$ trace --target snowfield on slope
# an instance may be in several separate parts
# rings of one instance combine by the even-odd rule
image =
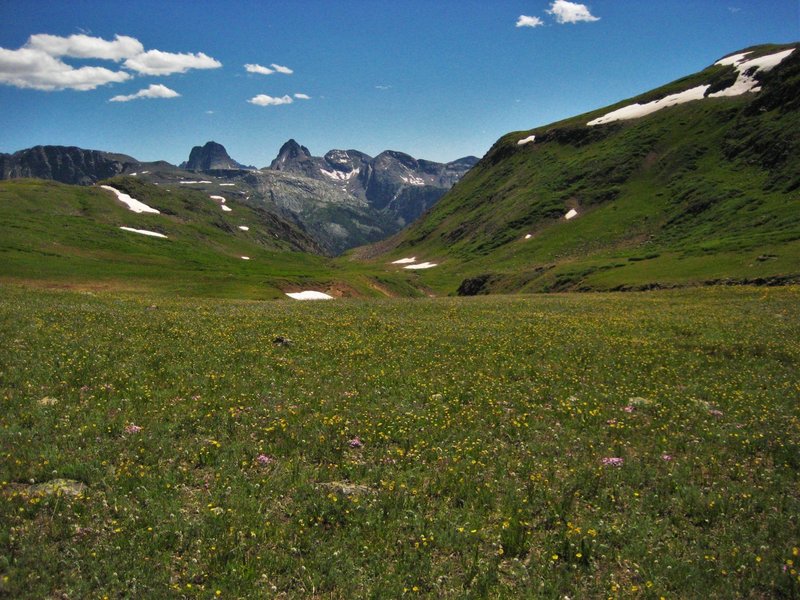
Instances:
[[[133,198],[129,195],[124,193],[117,189],[107,185],[102,185],[101,188],[111,191],[117,196],[118,200],[124,203],[132,211],[136,213],[147,213],[160,214],[160,211],[149,206]]]
[[[747,60],[746,56],[751,53],[742,53],[723,58],[714,64],[720,66],[734,66],[738,72],[737,80],[730,86],[718,92],[711,93],[708,97],[718,97],[735,96],[750,92],[757,92],[761,89],[755,77],[756,72],[767,72],[779,64],[794,51],[794,47],[780,52]],[[588,126],[600,125],[620,120],[626,120],[638,118],[651,114],[667,107],[703,99],[710,85],[702,85],[675,94],[671,94],[658,100],[643,104],[637,103],[620,108],[588,122]]]
[[[120,229],[126,231],[135,233],[147,236],[167,239],[166,235],[160,233],[147,230],[131,228],[125,226],[121,226]]]
[[[315,291],[308,290],[308,291],[297,292],[291,293],[286,293],[286,295],[296,300],[326,300],[333,299],[333,297],[323,292]]]

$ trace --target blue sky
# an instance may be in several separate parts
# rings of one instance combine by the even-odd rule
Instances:
[[[402,150],[416,157],[445,161],[471,154],[482,156],[496,139],[510,131],[525,130],[616,102],[706,67],[725,54],[754,44],[800,40],[800,3],[796,0],[597,0],[581,3],[562,0],[296,1],[75,1],[0,0],[0,152],[12,152],[38,144],[57,144],[127,153],[141,160],[186,161],[191,147],[213,139],[225,145],[234,160],[261,167],[269,164],[284,141],[294,138],[318,156],[333,148],[356,149],[375,155],[385,149]]]

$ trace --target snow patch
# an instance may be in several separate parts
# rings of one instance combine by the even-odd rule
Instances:
[[[707,85],[702,85],[684,91],[679,93],[669,95],[665,97],[655,101],[643,104],[636,103],[616,110],[587,123],[588,126],[598,125],[620,120],[626,120],[638,118],[651,114],[667,107],[685,103],[690,101],[703,99],[705,92],[711,86]]]
[[[167,236],[163,234],[147,230],[138,229],[122,226],[121,225],[120,229],[126,231],[148,236],[162,238],[167,238]]]
[[[138,172],[133,172],[135,173],[131,173],[130,176],[134,176],[134,177],[138,175]]]
[[[246,260],[250,260],[250,257],[246,256],[241,256],[241,259]]]
[[[225,203],[226,201],[227,200],[223,197],[218,195],[210,195],[209,197],[214,200],[218,200],[222,203]]]
[[[740,59],[730,64],[734,64],[738,72],[737,80],[729,87],[716,93],[709,94],[709,97],[723,97],[740,95],[749,92],[757,92],[761,89],[757,81],[754,76],[759,71],[767,72],[779,64],[795,50],[792,48],[781,52],[748,60],[743,60],[746,53],[739,55],[735,55]]]
[[[418,177],[412,175],[408,177],[402,176],[401,178],[405,183],[416,186],[425,186],[425,181]]]
[[[300,300],[326,300],[333,299],[333,297],[325,293],[316,291],[301,291],[303,292],[287,293],[285,294],[293,299]]]
[[[241,225],[237,227],[243,231],[249,231],[249,227],[247,226]]]
[[[417,264],[411,264],[404,267],[404,269],[410,269],[414,270],[423,269],[428,269],[434,267],[438,265],[437,263],[424,262]]]
[[[178,184],[209,184],[213,183],[212,181],[204,180],[183,180],[178,182],[180,183]]]
[[[101,188],[111,191],[116,194],[118,200],[127,205],[130,210],[136,213],[147,213],[160,214],[160,211],[149,206],[114,188],[106,185],[102,185]]]
[[[531,135],[531,136],[525,138],[518,141],[517,144],[520,146],[530,143],[534,142],[536,136],[535,135]]]
[[[532,234],[526,234],[524,237],[525,240],[530,239],[532,236]]]
[[[234,186],[237,184],[233,183],[221,183],[218,185],[223,186]]]
[[[578,212],[574,209],[570,209],[564,216],[565,220],[570,220],[578,215]]]
[[[231,208],[224,204],[222,204],[221,206],[220,204],[221,209],[225,212],[231,212],[232,210]]]
[[[734,65],[744,60],[747,55],[753,52],[745,52],[743,53],[737,54],[726,57],[714,63],[714,65],[719,66],[723,66]]]
[[[359,169],[357,168],[353,170],[346,173],[338,170],[328,171],[324,169],[320,168],[320,172],[324,175],[331,179],[341,181],[347,181],[359,174]]]
[[[408,258],[403,258],[392,262],[391,264],[402,264],[415,263],[416,261],[416,257],[412,257]]]

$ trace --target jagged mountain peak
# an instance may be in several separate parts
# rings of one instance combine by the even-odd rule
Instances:
[[[277,156],[270,165],[270,168],[274,170],[292,170],[292,163],[305,161],[312,158],[311,154],[308,148],[301,145],[294,139],[290,139],[282,145]]]

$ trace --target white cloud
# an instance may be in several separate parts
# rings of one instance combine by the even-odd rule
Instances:
[[[114,40],[106,40],[81,33],[65,37],[47,34],[32,34],[24,46],[15,50],[0,47],[0,83],[22,88],[50,91],[69,89],[83,91],[94,89],[99,86],[128,80],[134,75],[122,70],[114,70],[98,66],[85,66],[78,68],[64,62],[61,57],[103,60],[119,62],[124,60],[123,67],[145,75],[168,75],[174,73],[183,73],[190,69],[205,69],[222,67],[221,63],[202,53],[175,54],[156,50],[145,51],[141,42],[130,36],[115,35]]]
[[[284,74],[292,74],[293,70],[285,66],[278,65],[274,63],[270,65],[276,72]]]
[[[244,66],[247,72],[268,75],[275,73],[275,70],[263,66],[258,64],[245,64]]]
[[[108,101],[112,102],[127,102],[135,99],[144,98],[173,98],[178,97],[181,95],[173,90],[161,84],[152,84],[147,88],[143,89],[134,94],[128,95],[120,95],[113,97]]]
[[[306,100],[308,100],[312,98],[308,95],[303,93],[295,93],[294,96],[295,99]]]
[[[108,41],[101,38],[80,34],[64,37],[47,34],[32,34],[24,47],[43,51],[47,54],[54,57],[67,56],[77,58],[92,58],[119,61],[144,52],[144,47],[138,40],[132,37],[116,35],[114,41]]]
[[[544,25],[544,22],[538,17],[532,16],[520,15],[516,23],[516,27],[536,27]]]
[[[195,54],[189,53],[172,53],[155,50],[150,50],[127,59],[124,64],[125,67],[147,75],[169,75],[175,73],[183,73],[191,69],[210,69],[222,67],[221,63],[201,52]]]
[[[592,15],[589,9],[586,5],[572,2],[565,0],[556,0],[551,3],[551,7],[546,12],[554,16],[558,24],[562,24],[582,22],[592,22],[600,19]]]
[[[377,85],[375,85],[375,89],[382,90],[380,91],[385,91],[391,89],[392,87],[391,85],[381,84]]]
[[[261,106],[273,106],[293,103],[293,99],[290,95],[285,95],[281,97],[274,97],[264,94],[260,94],[247,101],[250,103]]]
[[[132,77],[129,73],[122,71],[114,71],[101,67],[86,66],[77,69],[69,65],[39,49],[25,48],[14,50],[0,48],[0,83],[11,85],[16,87],[48,91],[68,89],[83,91],[90,90],[105,84],[126,81]]]

